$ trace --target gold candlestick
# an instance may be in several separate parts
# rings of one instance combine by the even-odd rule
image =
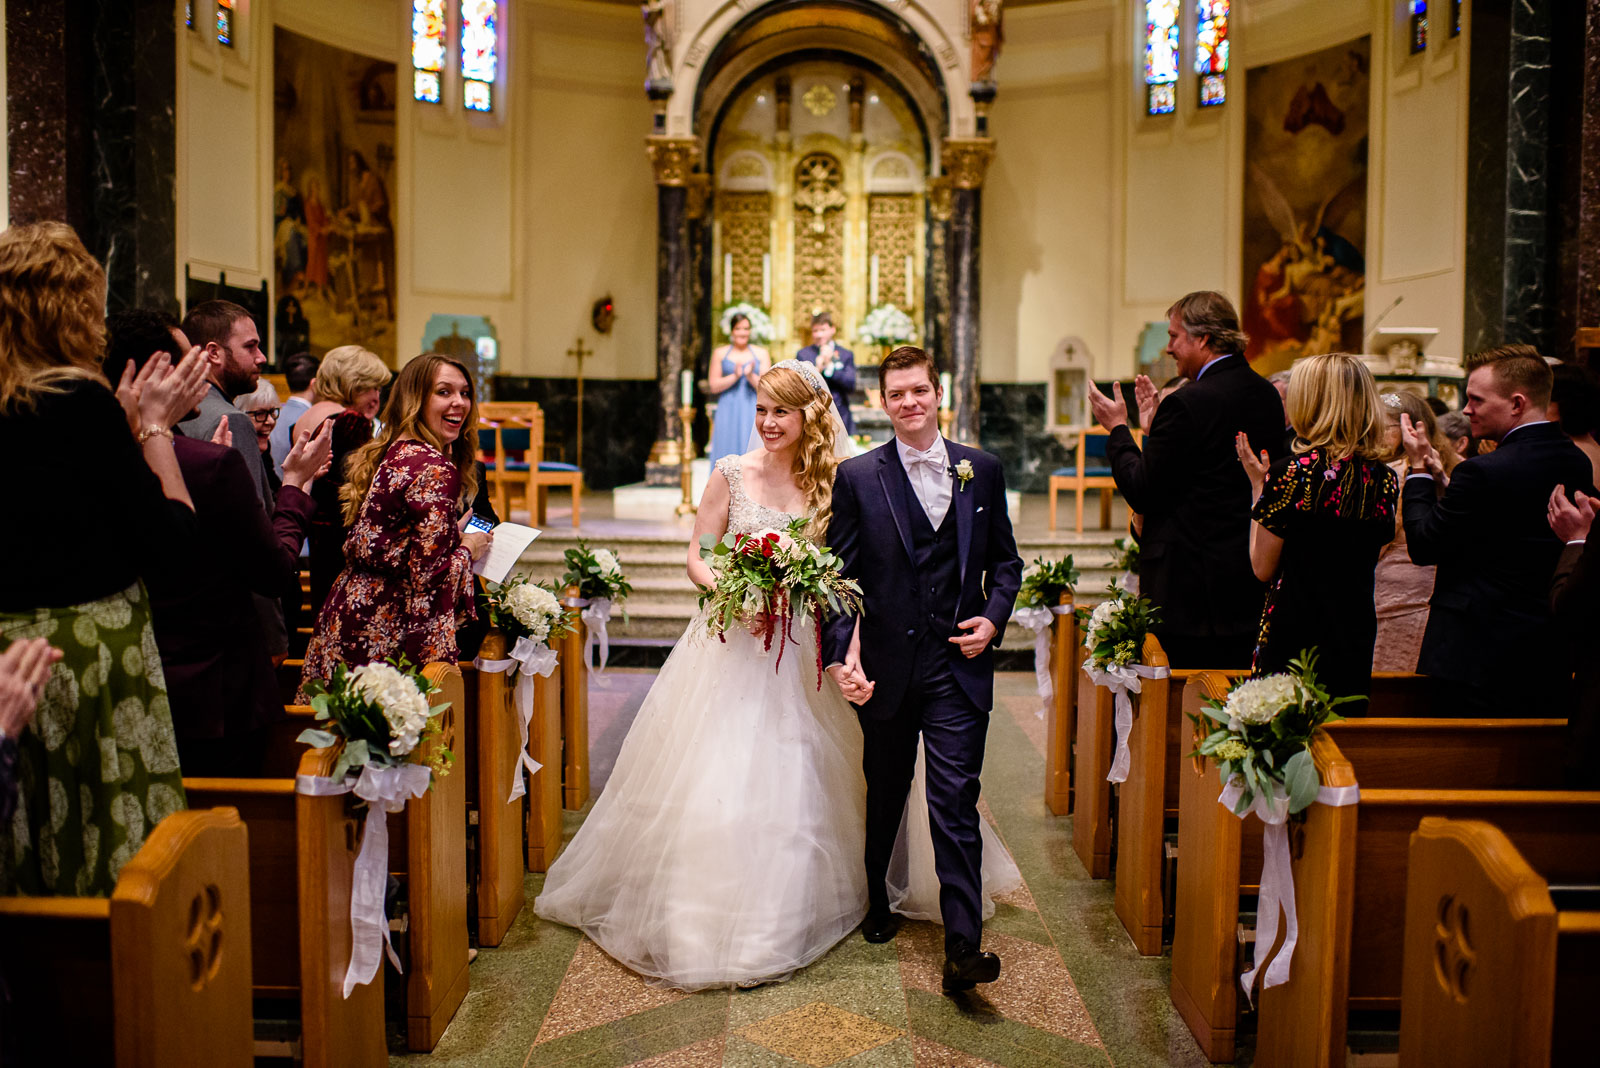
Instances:
[[[682,498],[675,511],[678,517],[697,513],[697,507],[693,500],[693,479],[691,463],[693,454],[691,434],[695,409],[688,405],[680,407],[678,412],[680,420],[680,475]]]

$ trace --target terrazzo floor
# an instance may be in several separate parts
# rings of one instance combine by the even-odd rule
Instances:
[[[1030,673],[1005,673],[997,678],[997,708],[990,725],[981,809],[1014,855],[1026,885],[1002,901],[985,928],[984,947],[1002,956],[1001,980],[958,998],[941,995],[942,931],[933,924],[911,923],[889,944],[871,946],[854,934],[789,982],[743,991],[709,991],[691,995],[649,987],[577,932],[538,919],[530,910],[544,876],[528,876],[526,906],[500,948],[482,950],[471,970],[471,991],[433,1054],[394,1056],[390,1064],[409,1068],[551,1066],[578,1068],[776,1068],[780,1066],[887,1068],[1029,1068],[1058,1065],[1202,1065],[1206,1062],[1167,998],[1168,959],[1138,957],[1112,911],[1112,884],[1090,881],[1070,846],[1070,819],[1049,816],[1042,799],[1044,729]],[[655,671],[608,671],[609,686],[591,691],[592,782],[597,795]],[[566,832],[569,840],[586,813],[568,813]]]

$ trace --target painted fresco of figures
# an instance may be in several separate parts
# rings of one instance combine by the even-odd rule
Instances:
[[[1371,40],[1366,38],[1248,71],[1245,204],[1243,235],[1243,326],[1250,339],[1247,354],[1264,374],[1286,368],[1299,356],[1334,351],[1360,351],[1364,308],[1366,207],[1368,66]]]

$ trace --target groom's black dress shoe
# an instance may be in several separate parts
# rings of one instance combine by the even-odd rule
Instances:
[[[886,943],[895,937],[900,927],[900,918],[892,912],[877,913],[870,911],[861,926],[862,935],[867,942],[874,944]]]
[[[943,973],[942,985],[945,992],[952,993],[970,990],[975,984],[993,982],[1000,976],[1001,964],[999,957],[993,953],[980,951],[961,939],[948,947]]]

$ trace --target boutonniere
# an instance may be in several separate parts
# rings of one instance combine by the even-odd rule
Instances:
[[[963,459],[954,467],[953,472],[959,481],[959,490],[964,491],[967,483],[974,477],[974,471],[970,460]]]

